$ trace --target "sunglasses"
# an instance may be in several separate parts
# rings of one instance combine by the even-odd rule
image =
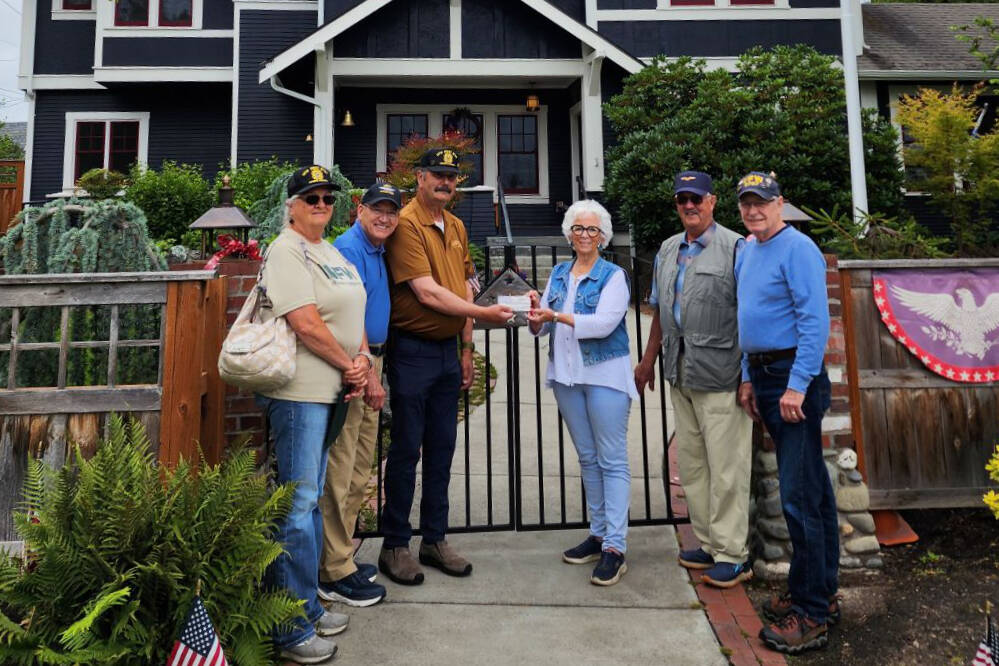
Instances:
[[[599,227],[591,226],[574,225],[570,227],[570,231],[575,235],[580,236],[585,234],[590,237],[596,237],[601,233],[601,229]]]
[[[689,202],[699,206],[703,201],[703,196],[692,193],[681,193],[674,196],[675,202],[679,205],[685,205]]]
[[[320,200],[328,206],[332,206],[336,200],[333,194],[326,194],[321,196],[317,194],[309,194],[302,197],[303,201],[310,206],[314,206],[318,204]]]

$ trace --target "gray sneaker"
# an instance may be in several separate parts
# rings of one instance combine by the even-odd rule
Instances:
[[[322,637],[327,637],[339,634],[346,630],[348,626],[349,618],[347,615],[330,611],[325,611],[315,624],[315,629],[317,634]]]
[[[280,657],[299,664],[315,664],[322,663],[333,658],[338,650],[334,642],[323,638],[315,633],[307,639],[295,645],[283,648],[280,653]]]

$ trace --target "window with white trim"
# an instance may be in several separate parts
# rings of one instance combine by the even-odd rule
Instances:
[[[428,137],[428,114],[389,114],[387,118],[387,140],[386,149],[389,156],[393,153],[411,137]]]
[[[71,190],[80,176],[92,169],[105,169],[126,173],[136,164],[146,164],[148,156],[148,136],[149,112],[130,112],[76,113],[66,113],[66,121],[63,184],[64,190]]]
[[[173,27],[193,27],[193,21],[195,9],[193,0],[114,0],[114,25],[123,27],[146,26]]]
[[[62,0],[62,9],[69,11],[88,11],[92,9],[92,0]]]
[[[498,155],[499,172],[505,193],[514,194],[538,194],[538,160],[537,117],[531,114],[501,115],[497,118]]]
[[[450,113],[444,113],[442,119],[442,127],[443,133],[459,133],[465,137],[474,140],[473,146],[478,152],[468,154],[463,157],[464,161],[471,163],[475,166],[463,183],[464,187],[475,187],[483,185],[483,121],[483,114],[454,115]]]

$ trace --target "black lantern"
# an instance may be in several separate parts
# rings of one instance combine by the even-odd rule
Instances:
[[[218,193],[219,204],[208,210],[189,226],[189,229],[196,229],[202,231],[202,257],[207,256],[208,249],[214,246],[217,233],[223,230],[231,230],[244,244],[248,242],[248,231],[257,225],[246,215],[244,211],[233,203],[234,190],[230,185],[231,181],[230,176],[225,175]]]

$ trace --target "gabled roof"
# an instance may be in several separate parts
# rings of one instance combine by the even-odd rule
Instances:
[[[389,4],[392,0],[366,0],[360,4],[342,14],[304,39],[265,63],[259,74],[259,82],[263,82],[314,51],[323,49],[328,42],[380,9]],[[617,46],[594,30],[576,20],[545,0],[519,0],[577,38],[595,51],[601,53],[630,73],[635,73],[644,67],[644,63]]]
[[[909,78],[986,78],[981,61],[970,54],[968,44],[957,39],[951,26],[971,25],[970,34],[983,34],[974,25],[975,17],[982,16],[999,21],[999,4],[947,3],[936,4],[912,3],[887,3],[883,4],[863,4],[864,52],[858,59],[858,67],[861,78],[893,78],[892,72],[902,74]],[[987,38],[983,41],[982,50],[988,52],[996,44]]]

